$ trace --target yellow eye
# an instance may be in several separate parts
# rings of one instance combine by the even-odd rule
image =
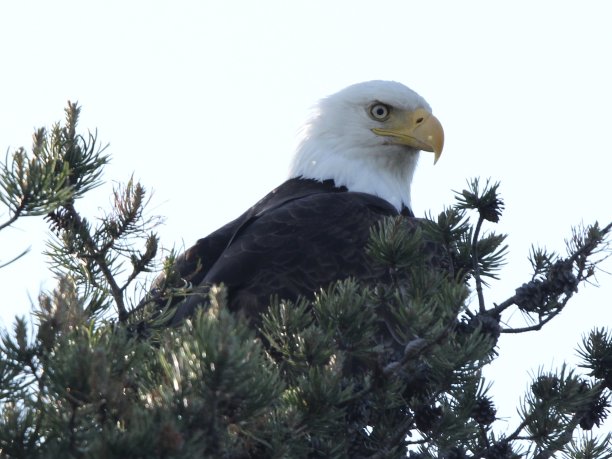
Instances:
[[[385,121],[389,117],[391,109],[388,105],[381,103],[376,103],[371,105],[369,111],[371,118],[378,121]]]

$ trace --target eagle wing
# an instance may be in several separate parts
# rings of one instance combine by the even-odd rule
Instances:
[[[202,295],[189,295],[179,304],[172,323],[179,323],[194,312],[195,308],[205,302],[203,295],[210,285],[223,283],[227,288],[230,309],[244,314],[255,322],[269,304],[271,294],[294,301],[300,295],[312,297],[313,293],[334,281],[353,276],[360,279],[378,278],[383,273],[367,259],[365,247],[369,239],[370,228],[383,217],[397,214],[397,210],[388,202],[368,194],[352,192],[318,192],[298,195],[254,208],[244,216],[200,241],[183,256],[180,267],[185,278],[200,289]],[[221,239],[227,244],[220,251]]]

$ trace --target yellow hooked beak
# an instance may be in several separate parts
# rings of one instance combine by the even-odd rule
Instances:
[[[437,118],[422,108],[411,111],[401,111],[397,110],[391,113],[389,119],[384,122],[385,127],[371,129],[376,134],[382,136],[389,137],[392,143],[409,146],[417,149],[434,153],[434,164],[437,162],[442,152],[444,141],[444,132],[441,124]]]

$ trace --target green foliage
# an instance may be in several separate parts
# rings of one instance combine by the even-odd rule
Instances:
[[[603,381],[605,385],[608,389],[612,389],[612,333],[604,329],[595,329],[584,339],[579,353],[585,362],[584,367],[591,370],[590,375]]]
[[[66,126],[54,125],[50,133],[43,129],[37,130],[33,137],[32,153],[28,154],[24,148],[18,148],[0,167],[0,201],[4,205],[8,219],[0,224],[0,230],[12,225],[19,217],[46,215],[82,196],[86,192],[98,185],[102,167],[108,162],[108,157],[102,154],[103,149],[97,149],[95,136],[90,134],[88,140],[76,133],[76,126],[80,110],[76,105],[69,103],[66,112]],[[26,249],[2,266],[10,263],[27,253]]]
[[[103,168],[110,158],[97,145],[97,137],[91,133],[86,137],[76,132],[80,108],[69,101],[64,124],[56,123],[50,131],[41,128],[35,132],[31,156],[21,147],[0,167],[0,200],[7,208],[9,219],[0,225],[0,230],[12,224],[20,217],[44,215],[57,236],[56,240],[49,242],[48,254],[51,260],[51,265],[58,276],[73,277],[78,288],[84,290],[84,297],[93,296],[98,299],[111,296],[113,301],[97,301],[99,313],[103,313],[113,304],[118,309],[120,320],[126,320],[127,314],[125,299],[127,288],[139,274],[151,269],[157,250],[158,238],[150,231],[160,221],[155,218],[144,218],[145,190],[141,185],[130,180],[126,186],[115,189],[113,207],[109,214],[101,218],[98,226],[94,227],[76,210],[76,200],[99,185]],[[131,261],[132,269],[126,279],[119,280],[119,275],[124,268],[120,262],[125,258]],[[144,238],[144,247],[141,252],[133,248],[135,243],[141,243]]]
[[[563,455],[563,459],[595,459],[608,459],[612,458],[612,453],[610,450],[610,446],[612,435],[608,433],[604,438],[598,439],[588,434],[584,434],[574,440],[568,445],[567,450]]]
[[[469,182],[469,189],[460,192],[456,192],[457,198],[457,203],[455,207],[460,210],[477,210],[481,219],[496,223],[498,222],[504,208],[504,204],[498,193],[499,181],[491,186],[488,179],[481,192],[479,179],[476,178]]]
[[[158,247],[158,237],[151,231],[158,219],[154,218],[148,219],[143,216],[146,192],[142,186],[130,179],[126,186],[115,189],[112,211],[101,218],[94,228],[87,219],[80,216],[72,204],[50,213],[48,217],[58,237],[48,242],[48,249],[46,253],[52,261],[52,269],[59,277],[66,276],[74,277],[77,284],[84,289],[85,295],[112,296],[119,313],[120,320],[125,320],[127,313],[125,302],[125,294],[128,287],[139,274],[149,271],[154,262]],[[122,281],[120,276],[125,270],[122,260],[129,260],[131,271]],[[143,244],[143,250],[134,249],[135,244]]]
[[[9,222],[3,224],[0,228],[12,223],[19,217],[45,215],[70,201],[83,196],[86,192],[99,185],[103,166],[108,162],[108,156],[102,154],[104,149],[97,148],[95,135],[89,134],[88,139],[76,133],[76,127],[81,109],[75,104],[69,103],[67,108],[65,125],[55,124],[49,134],[44,128],[35,132],[31,156],[21,147],[0,168],[0,199],[7,207],[11,216]]]
[[[66,123],[36,134],[32,156],[19,149],[0,171],[1,199],[10,211],[7,226],[21,216],[45,215],[55,235],[47,250],[59,280],[56,290],[40,294],[33,316],[34,324],[19,317],[10,332],[2,331],[0,346],[0,456],[10,458],[185,458],[502,458],[527,457],[612,458],[611,439],[582,433],[602,424],[608,413],[612,386],[612,337],[609,330],[597,329],[584,338],[580,351],[586,375],[568,367],[536,374],[523,402],[517,426],[499,425],[495,404],[481,370],[504,351],[496,346],[500,334],[537,331],[562,311],[581,283],[591,280],[600,262],[609,252],[607,244],[611,226],[577,228],[569,240],[565,257],[535,247],[530,255],[533,271],[511,297],[495,304],[485,296],[484,283],[499,278],[506,254],[505,236],[483,228],[499,220],[503,207],[497,184],[470,182],[452,207],[429,219],[388,218],[372,229],[367,253],[387,275],[373,284],[346,279],[322,288],[313,301],[273,299],[258,328],[228,311],[224,287],[212,287],[205,307],[178,328],[159,328],[159,311],[131,310],[126,293],[137,277],[156,266],[157,238],[152,229],[159,220],[145,216],[146,190],[133,180],[115,190],[111,210],[91,224],[76,208],[76,199],[98,184],[106,158],[96,146],[96,138],[77,135],[78,107],[69,104]],[[520,328],[505,326],[504,317],[517,311],[525,315],[528,325]],[[165,271],[171,276],[173,255],[165,263]],[[192,286],[185,282],[184,295]]]

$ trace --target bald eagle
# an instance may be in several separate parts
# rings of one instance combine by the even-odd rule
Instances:
[[[255,322],[268,305],[272,294],[293,301],[300,296],[311,297],[318,290],[334,281],[352,277],[365,281],[378,278],[381,274],[367,257],[365,250],[372,226],[387,216],[400,215],[411,217],[411,183],[421,150],[434,153],[434,163],[438,160],[443,148],[444,136],[442,126],[423,97],[402,84],[390,81],[371,81],[352,85],[318,102],[302,131],[302,137],[293,158],[288,179],[236,219],[198,241],[175,260],[173,277],[191,286],[196,293],[182,297],[170,324],[178,324],[203,304],[210,286],[222,283],[227,287],[229,310],[239,311]],[[159,295],[168,279],[162,275],[155,282],[149,298]]]

